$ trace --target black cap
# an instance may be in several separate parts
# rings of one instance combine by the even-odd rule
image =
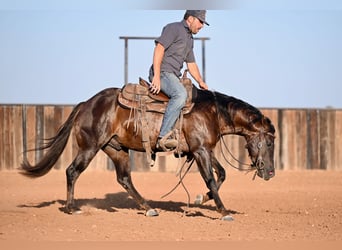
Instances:
[[[197,18],[202,22],[209,26],[210,25],[206,22],[205,17],[206,19],[206,10],[186,10],[186,15],[192,16]]]

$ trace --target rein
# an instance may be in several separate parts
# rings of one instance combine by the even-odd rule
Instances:
[[[161,200],[169,195],[181,184],[187,195],[188,199],[187,207],[189,207],[190,201],[190,195],[188,191],[183,182],[183,180],[188,172],[189,172],[190,168],[191,168],[194,161],[194,158],[185,161],[181,167],[178,176],[179,174],[179,181],[175,186],[174,188],[173,188],[167,193],[162,196],[161,195]],[[186,163],[187,163],[190,162],[189,165],[185,171],[183,175],[182,173],[183,169],[184,168]]]
[[[240,171],[247,171],[248,174],[251,171],[255,170],[255,168],[252,164],[248,164],[241,161],[235,157],[229,149],[224,140],[223,141],[223,136],[220,132],[220,149],[223,157],[226,163],[228,163],[231,167]],[[223,150],[222,144],[223,144],[225,149],[230,155],[233,159],[234,160],[241,165],[245,166],[249,166],[249,168],[243,168],[237,167],[230,162],[227,158]]]

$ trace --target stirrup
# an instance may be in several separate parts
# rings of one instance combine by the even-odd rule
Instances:
[[[157,140],[156,148],[159,149],[161,149],[166,152],[169,151],[173,150],[173,149],[177,148],[178,144],[178,141],[176,139],[170,138],[168,133],[167,135]]]

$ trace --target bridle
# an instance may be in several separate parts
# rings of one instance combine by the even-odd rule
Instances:
[[[252,164],[251,166],[253,167],[259,172],[264,170],[265,164],[262,154],[262,151],[264,147],[268,147],[265,135],[268,135],[274,138],[274,136],[273,134],[269,132],[265,132],[261,131],[262,132],[256,133],[251,137],[248,140],[246,146],[247,149],[252,150],[254,150],[250,148],[255,144],[258,151],[257,154],[256,159]]]
[[[267,147],[267,142],[262,142],[262,138],[266,134],[271,136],[274,137],[273,133],[267,132],[261,132],[255,133],[248,139],[245,147],[250,150],[254,150],[250,148],[252,147],[252,145],[256,143],[258,152],[257,153],[256,159],[253,163],[253,159],[251,164],[245,163],[236,158],[229,149],[224,139],[223,140],[223,136],[220,131],[220,145],[221,153],[226,163],[230,165],[231,167],[240,171],[246,171],[246,174],[251,173],[249,172],[255,171],[253,176],[253,180],[254,180],[258,172],[260,172],[264,170],[265,164],[264,160],[262,156],[262,151],[263,147]],[[222,145],[223,145],[225,149],[236,162],[243,166],[248,166],[248,168],[238,167],[231,163],[224,152]]]
[[[223,139],[223,136],[220,132],[220,140],[226,150],[236,162],[237,162],[241,165],[245,166],[249,166],[251,168],[245,169],[240,168],[233,166],[231,167],[233,167],[239,170],[248,171],[256,169],[258,169],[262,170],[265,164],[262,157],[261,152],[261,150],[264,146],[260,138],[264,133],[262,132],[258,132],[260,133],[256,133],[250,138],[249,138],[245,146],[247,149],[251,149],[251,145],[253,145],[254,141],[259,138],[259,140],[257,143],[257,147],[258,151],[257,156],[255,161],[250,164],[245,163],[236,158],[231,152]],[[227,162],[231,165],[231,164],[226,158],[223,153],[224,157]],[[221,150],[223,154],[222,147],[221,145]]]

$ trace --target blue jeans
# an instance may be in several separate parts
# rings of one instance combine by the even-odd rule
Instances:
[[[179,116],[182,109],[186,103],[187,95],[186,89],[175,74],[166,72],[161,72],[161,91],[167,95],[170,99],[166,108],[165,115],[164,115],[160,131],[159,138],[164,136],[171,131]]]

